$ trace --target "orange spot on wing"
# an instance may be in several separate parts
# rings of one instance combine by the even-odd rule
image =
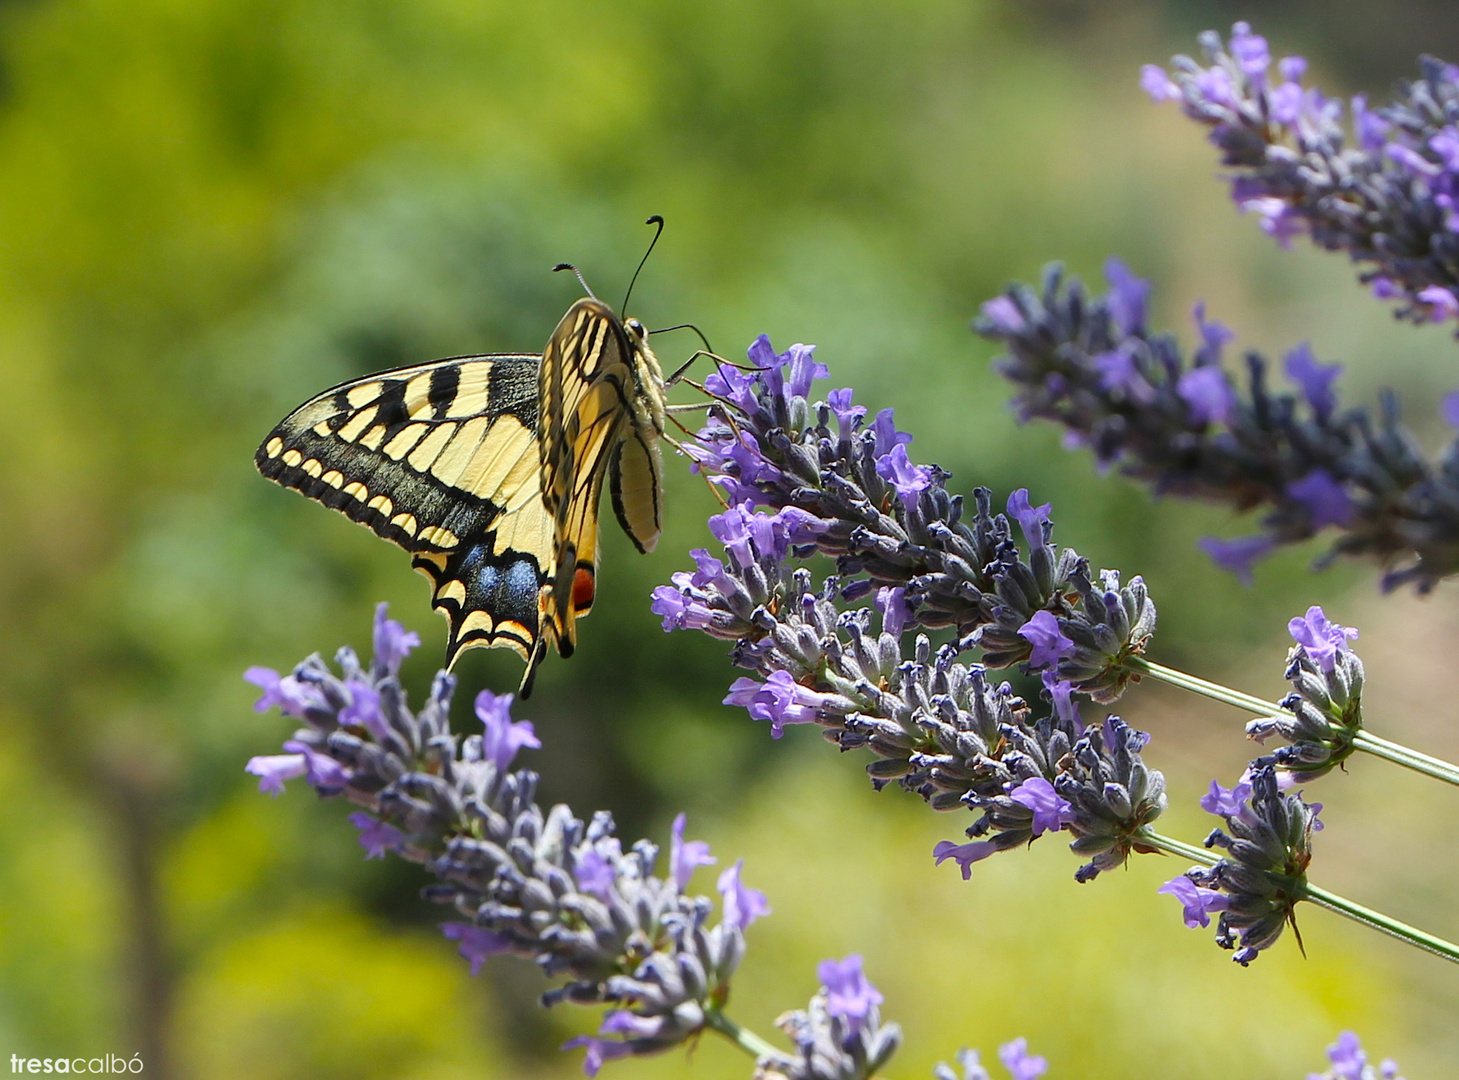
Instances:
[[[595,593],[595,582],[594,575],[591,569],[580,566],[575,570],[572,589],[572,598],[573,606],[576,612],[584,611],[591,607]]]

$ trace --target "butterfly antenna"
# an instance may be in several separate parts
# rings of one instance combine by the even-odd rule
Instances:
[[[665,227],[665,222],[661,215],[651,215],[644,224],[657,226],[656,231],[629,284],[623,303],[620,307],[620,313],[626,313],[627,305],[638,276],[655,246]]]
[[[567,263],[560,263],[553,267],[553,272],[558,272],[566,270],[570,270],[577,279],[584,290],[592,299],[598,299],[588,285],[579,269],[574,265]]]
[[[714,351],[705,334],[694,324],[685,323],[656,329],[649,332],[660,334],[685,329],[692,330],[704,344],[707,354],[714,356]]]

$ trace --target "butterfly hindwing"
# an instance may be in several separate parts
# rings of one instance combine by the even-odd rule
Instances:
[[[342,384],[305,403],[276,427],[256,453],[257,466],[265,476],[342,512],[413,554],[413,565],[433,582],[433,606],[449,620],[448,665],[470,645],[503,645],[530,659],[538,645],[541,585],[554,571],[554,528],[542,502],[537,459],[539,358],[530,354],[457,358],[386,372]]]
[[[614,510],[620,524],[640,552],[647,553],[654,549],[661,531],[662,482],[662,463],[657,442],[646,442],[638,432],[633,432],[616,447],[610,462],[610,486]]]

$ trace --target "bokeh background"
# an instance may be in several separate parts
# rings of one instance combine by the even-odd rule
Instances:
[[[418,696],[440,658],[445,632],[403,555],[353,524],[257,477],[251,452],[273,423],[306,396],[353,374],[460,352],[538,350],[577,286],[549,266],[573,260],[605,298],[619,297],[658,212],[670,223],[632,302],[649,326],[693,320],[729,355],[764,331],[781,347],[803,340],[871,407],[895,406],[918,459],[949,467],[958,486],[1022,487],[1054,505],[1059,538],[1103,565],[1146,576],[1162,615],[1154,658],[1268,694],[1280,694],[1285,619],[1315,602],[1362,630],[1371,722],[1383,733],[1449,757],[1459,753],[1454,714],[1455,590],[1380,599],[1370,565],[1307,570],[1320,545],[1271,560],[1246,591],[1195,551],[1197,536],[1251,531],[1219,510],[1151,498],[1060,447],[1055,431],[1015,426],[969,319],[981,301],[1055,257],[1091,278],[1112,252],[1155,281],[1156,321],[1186,335],[1195,299],[1270,354],[1309,338],[1323,360],[1344,362],[1349,401],[1397,385],[1421,434],[1437,442],[1436,395],[1459,383],[1447,332],[1396,325],[1335,256],[1278,250],[1229,206],[1200,133],[1137,90],[1138,64],[1193,49],[1197,31],[1252,16],[1278,53],[1304,53],[1324,89],[1381,96],[1428,51],[1459,60],[1459,10],[1440,0],[1235,4],[1169,0],[741,0],[735,4],[655,0],[3,0],[0,15],[0,679],[0,1056],[142,1055],[149,1078],[540,1078],[576,1075],[580,1059],[555,1047],[596,1024],[589,1012],[537,1008],[544,981],[529,964],[502,959],[471,980],[408,864],[364,862],[343,808],[298,789],[270,801],[241,770],[249,755],[273,752],[290,729],[276,714],[257,716],[241,670],[367,643],[372,606],[381,599],[426,641],[405,672]],[[1411,1080],[1455,1074],[1459,972],[1316,910],[1305,915],[1306,960],[1290,939],[1243,971],[1152,890],[1183,867],[1153,856],[1083,887],[1057,839],[979,867],[970,883],[928,853],[968,823],[893,791],[872,793],[859,766],[801,728],[779,741],[719,700],[734,674],[715,642],[661,632],[647,598],[705,539],[710,495],[673,459],[666,536],[647,559],[607,525],[597,605],[572,662],[549,660],[521,717],[537,722],[545,798],[614,811],[625,837],[664,836],[675,811],[770,896],[776,914],[753,928],[732,1011],[761,1031],[815,990],[815,961],[859,950],[908,1041],[887,1075],[925,1078],[935,1060],[1025,1034],[1059,1077],[1302,1077],[1344,1026],[1404,1063]],[[1326,810],[1314,879],[1449,937],[1459,936],[1454,793],[1367,759],[1319,785]],[[1121,703],[1171,780],[1170,832],[1197,840],[1210,826],[1193,803],[1213,775],[1230,782],[1249,754],[1236,714],[1148,686]],[[687,1055],[609,1066],[615,1076],[747,1077],[749,1061],[709,1038]],[[475,652],[460,663],[459,725],[477,688],[514,688],[516,660]],[[655,342],[668,366],[696,345],[683,333]]]

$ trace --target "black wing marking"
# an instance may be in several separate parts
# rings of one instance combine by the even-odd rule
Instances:
[[[343,513],[413,554],[413,566],[432,580],[434,608],[446,616],[450,629],[447,657],[449,667],[463,649],[478,645],[510,647],[529,660],[538,650],[542,583],[554,572],[553,530],[541,499],[538,436],[539,357],[528,354],[454,358],[380,373],[336,386],[301,406],[275,428],[255,455],[262,475]]]

